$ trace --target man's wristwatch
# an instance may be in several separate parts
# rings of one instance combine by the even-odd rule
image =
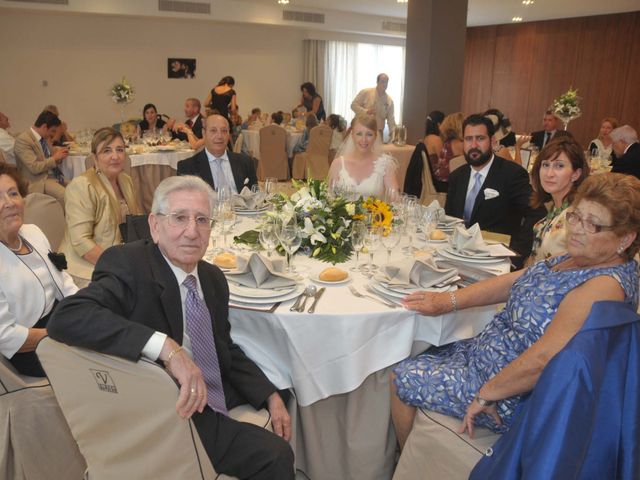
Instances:
[[[494,405],[497,402],[493,400],[488,400],[484,399],[477,394],[475,397],[475,400],[480,406],[485,407]]]

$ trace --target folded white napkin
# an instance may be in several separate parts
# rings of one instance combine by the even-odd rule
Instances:
[[[252,192],[249,188],[245,186],[239,194],[234,194],[232,197],[232,203],[234,207],[249,210],[254,210],[258,208],[263,205],[264,199],[264,192]]]
[[[456,277],[458,273],[455,268],[438,268],[432,256],[415,259],[406,259],[396,263],[383,266],[380,271],[375,277],[376,280],[383,282],[391,286],[399,286],[428,288],[442,283],[449,279]]]
[[[428,206],[422,208],[426,211],[430,211],[437,212],[438,216],[439,219],[443,219],[446,217],[445,213],[444,208],[442,208],[437,200],[433,200]],[[449,217],[447,218],[453,219],[456,217]],[[458,220],[460,219],[455,219]]]
[[[477,223],[466,229],[461,225],[456,226],[453,231],[450,242],[453,249],[458,252],[465,255],[486,256],[490,256],[489,248],[482,236],[480,227]]]
[[[442,215],[439,219],[439,224],[446,227],[453,227],[459,224],[463,224],[463,220],[459,218],[447,215]]]
[[[293,276],[282,273],[284,269],[285,263],[283,259],[278,258],[271,260],[263,257],[257,253],[253,253],[248,256],[237,256],[237,269],[231,272],[226,273],[227,278],[231,281],[247,287],[271,289],[295,285],[296,282]]]

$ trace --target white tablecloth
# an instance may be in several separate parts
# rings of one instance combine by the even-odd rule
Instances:
[[[191,157],[196,153],[192,150],[182,150],[178,151],[160,152],[153,153],[133,154],[129,155],[132,168],[147,165],[164,165],[169,166],[175,170],[179,161]],[[60,167],[67,181],[85,172],[85,160],[87,155],[70,155],[62,162]]]
[[[279,389],[294,387],[299,405],[306,406],[327,397],[355,390],[369,374],[383,369],[409,356],[414,342],[420,341],[435,345],[441,345],[476,335],[495,314],[495,306],[476,308],[436,317],[426,317],[402,308],[390,309],[373,301],[352,296],[346,285],[328,286],[314,314],[289,312],[293,300],[285,302],[273,313],[251,311],[232,308],[229,315],[233,338],[260,367]],[[312,277],[329,265],[298,254],[293,262],[305,277]],[[363,286],[369,281],[362,274],[352,272],[351,284],[364,293]],[[386,252],[382,248],[374,255],[374,263],[386,261]],[[251,227],[246,220],[233,231],[238,234]],[[392,260],[402,258],[401,248],[397,248]],[[508,261],[500,264],[504,272],[508,272]],[[339,266],[348,269],[353,262]],[[408,242],[404,238],[401,247]]]
[[[252,156],[259,159],[260,157],[260,141],[259,130],[242,130],[244,149],[252,153]],[[286,145],[287,153],[289,158],[293,157],[293,149],[302,136],[302,132],[293,131],[287,130],[286,141]]]

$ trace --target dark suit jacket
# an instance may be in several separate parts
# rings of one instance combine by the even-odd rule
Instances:
[[[91,284],[74,295],[63,300],[48,324],[48,333],[52,338],[65,343],[137,361],[145,345],[155,330],[167,334],[179,344],[183,342],[183,323],[180,292],[174,275],[157,246],[147,239],[108,248],[100,258],[94,271]],[[241,397],[255,408],[260,408],[270,394],[277,390],[257,366],[231,339],[228,317],[228,288],[225,278],[218,268],[201,261],[198,265],[198,273],[207,306],[211,315],[215,342],[227,401]]]
[[[529,205],[532,190],[526,170],[515,163],[494,155],[494,160],[475,202],[470,220],[470,224],[478,223],[483,230],[511,235],[510,247],[525,258],[530,255],[533,239],[533,226],[537,220],[546,214],[545,209],[533,210]],[[449,187],[445,207],[446,214],[456,217],[463,218],[467,190],[471,172],[471,167],[467,163],[450,173],[449,179]],[[484,191],[488,188],[496,190],[499,194],[496,198],[485,199]]]
[[[626,153],[619,158],[614,158],[612,165],[612,172],[630,174],[635,176],[640,179],[640,143],[637,142],[630,145]]]
[[[545,131],[541,130],[542,131],[531,132],[531,138],[530,143],[535,144],[540,151],[543,147]],[[567,131],[561,130],[556,130],[555,134],[551,138],[550,140],[562,136],[568,135]]]
[[[227,151],[238,194],[246,184],[249,189],[258,183],[253,161],[250,157],[244,154],[240,154]],[[206,181],[212,188],[216,189],[211,172],[211,170],[205,150],[203,149],[195,155],[187,159],[179,161],[177,165],[177,175],[194,175],[199,177]],[[247,183],[244,182],[248,179]]]
[[[193,124],[191,128],[194,134],[197,138],[202,139],[203,137],[203,117],[199,114],[196,120]],[[182,132],[172,132],[172,139],[178,139],[182,141],[188,141],[186,133]]]

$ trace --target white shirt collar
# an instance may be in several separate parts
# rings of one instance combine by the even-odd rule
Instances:
[[[188,119],[189,120],[191,120],[192,124],[196,124],[195,123],[197,119],[200,115],[199,113],[194,116]]]
[[[625,149],[623,153],[623,155],[626,154],[630,147],[639,142],[633,142],[629,144]]]
[[[36,141],[40,142],[41,138],[42,138],[40,134],[32,127],[31,126],[31,131],[36,139]]]
[[[480,174],[484,180],[487,176],[493,162],[495,158],[495,155],[492,155],[491,159],[483,166],[483,168],[478,171],[471,167],[471,177],[475,178],[475,174],[476,172]]]
[[[176,266],[161,252],[162,255],[165,260],[173,273],[179,286],[181,286],[188,275],[192,275],[196,278],[198,287],[200,283],[197,271],[197,264],[193,271],[187,273],[187,272]]]
[[[229,161],[229,160],[226,149],[224,152],[221,156],[217,157],[212,153],[205,148],[205,150],[209,163],[212,163],[216,158],[220,158],[223,161]]]

